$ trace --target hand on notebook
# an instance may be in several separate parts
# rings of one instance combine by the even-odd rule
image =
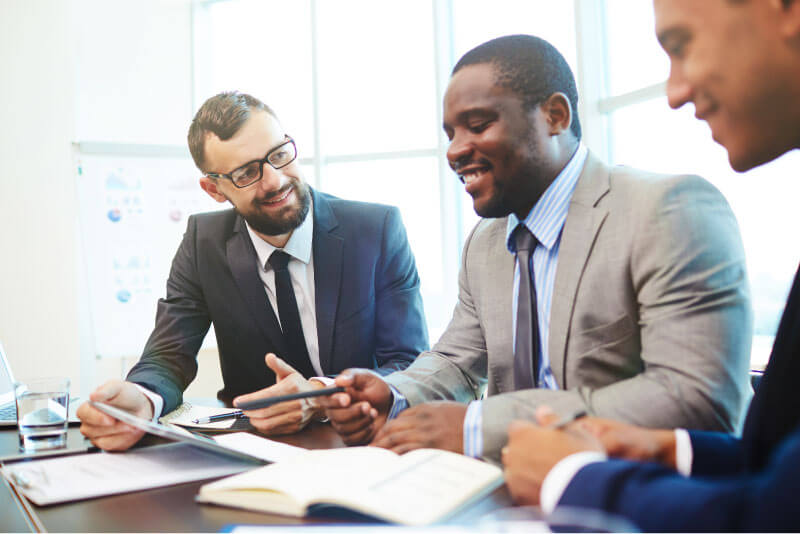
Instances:
[[[505,479],[513,500],[516,504],[538,505],[542,483],[552,468],[562,459],[574,453],[586,451],[603,451],[602,444],[591,434],[580,427],[581,422],[574,422],[560,429],[546,427],[559,419],[548,407],[540,407],[536,414],[537,422],[515,421],[509,425],[508,434],[509,440],[507,446],[503,447],[501,456],[504,467]]]
[[[468,405],[460,403],[447,401],[440,401],[417,405],[403,411],[394,420],[390,421],[378,431],[371,445],[389,449],[399,454],[420,448],[434,448],[447,450],[463,454],[463,423]]]
[[[321,418],[324,414],[324,410],[316,398],[283,402],[266,408],[244,411],[249,418],[252,425],[262,433],[275,435],[293,433],[302,429],[314,418]],[[312,380],[307,380],[296,370],[274,354],[268,353],[265,357],[266,364],[276,375],[276,384],[258,391],[236,397],[233,401],[234,407],[240,402],[247,402],[265,398],[318,389],[325,387],[322,383]]]
[[[349,369],[342,372],[335,380],[335,385],[345,387],[347,391],[319,399],[325,409],[332,426],[341,436],[344,442],[349,445],[359,445],[368,443],[386,421],[392,402],[392,393],[388,385],[377,375],[364,369]]]
[[[81,422],[80,432],[89,439],[94,445],[104,450],[117,451],[126,450],[133,445],[144,435],[143,431],[121,422],[91,406],[88,401],[80,406],[76,413]],[[99,387],[90,394],[90,401],[101,402],[117,407],[141,418],[150,420],[153,416],[153,407],[150,401],[135,384],[117,379],[112,379]]]

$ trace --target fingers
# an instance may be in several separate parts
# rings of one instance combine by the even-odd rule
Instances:
[[[299,400],[280,403],[266,408],[244,411],[244,413],[256,427],[253,421],[261,419],[268,419],[282,416],[294,412],[302,412],[304,408],[304,403],[300,400]]]
[[[404,441],[393,445],[389,447],[382,447],[388,449],[397,454],[403,454],[410,451],[426,447],[426,444],[419,441],[410,441]],[[372,446],[376,446],[378,445],[369,444]]]
[[[244,403],[271,397],[279,395],[284,393],[283,388],[284,390],[283,384],[275,384],[275,385],[250,393],[238,396],[233,399],[233,403],[234,407],[238,407],[242,403]]]
[[[379,430],[373,441],[374,445],[385,448],[389,448],[394,443],[393,438],[398,434],[405,432],[413,431],[416,427],[413,418],[408,415],[410,409],[403,412],[395,419],[390,421]]]
[[[81,420],[82,423],[89,424],[95,426],[108,426],[112,425],[117,421],[114,418],[98,410],[87,402],[83,402],[76,412],[77,417]]]
[[[535,414],[535,418],[537,423],[541,426],[549,426],[556,423],[558,420],[558,416],[550,407],[546,405],[542,405],[537,408]]]
[[[382,402],[386,402],[391,396],[391,391],[388,385],[377,375],[365,369],[347,369],[335,379],[335,385],[348,388],[346,392],[355,400],[366,400],[374,405]]]
[[[361,431],[372,423],[375,418],[370,407],[367,403],[361,403],[350,408],[342,413],[337,413],[335,419],[331,417],[331,424],[338,433],[343,435],[348,434],[353,434]]]
[[[334,380],[335,386],[347,387],[351,387],[354,382],[354,374],[355,369],[347,369],[337,376]]]
[[[280,380],[273,385],[253,392],[238,396],[233,399],[234,406],[238,406],[241,403],[247,402],[283,395],[305,391],[312,389],[304,378],[298,374]],[[280,403],[273,406],[277,407],[285,403]]]
[[[373,405],[383,402],[391,396],[391,392],[388,387],[379,377],[365,370],[352,368],[345,370],[334,379],[335,386],[345,387],[347,391],[324,397],[319,398],[319,404],[327,409],[336,409],[345,408],[360,401],[366,401]],[[386,388],[386,399],[382,393],[376,396],[371,390],[382,392],[382,386]]]
[[[143,418],[148,419],[152,418],[153,414],[153,407],[151,402],[145,394],[133,383],[116,379],[112,379],[97,388],[90,395],[90,400],[109,404]]]
[[[361,430],[350,434],[340,434],[345,444],[349,446],[356,445],[360,445],[369,444],[371,437],[375,434],[375,430],[380,423],[376,421],[373,421]]]
[[[331,395],[317,398],[318,404],[327,410],[330,409],[336,410],[349,407],[353,401],[352,400],[350,395],[346,393],[338,393]]]
[[[382,428],[370,444],[370,445],[391,450],[399,454],[415,449],[420,448],[424,446],[423,440],[420,439],[418,433],[413,429],[398,428],[389,423]]]
[[[250,419],[250,423],[260,432],[265,434],[274,435],[293,433],[302,429],[307,423],[309,418],[304,416],[303,410],[297,409],[275,416],[267,418]]]
[[[359,403],[348,407],[332,410],[326,410],[326,413],[330,419],[331,425],[342,438],[347,445],[359,445],[368,443],[375,433],[385,423],[385,418],[379,417],[378,412],[367,403]]]
[[[93,407],[88,403],[83,403],[76,412],[81,421],[80,432],[89,439],[96,446],[104,450],[115,451],[126,450],[136,443],[143,436],[144,432],[117,420]]]
[[[122,451],[128,449],[141,439],[145,432],[126,425],[121,424],[117,432],[105,433],[99,436],[91,437],[90,440],[96,446],[104,450],[111,451]],[[82,425],[81,431],[83,434],[84,430]]]
[[[294,368],[273,353],[267,353],[265,357],[266,365],[276,374],[276,381],[279,381],[292,374],[299,373]]]
[[[112,379],[95,389],[90,395],[90,400],[97,402],[107,402],[112,400],[120,394],[125,383],[124,381],[117,379]]]

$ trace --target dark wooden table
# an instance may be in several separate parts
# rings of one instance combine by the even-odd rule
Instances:
[[[215,532],[230,524],[292,524],[341,522],[342,519],[309,518],[301,519],[195,503],[194,498],[200,487],[209,480],[195,482],[64,504],[41,507],[29,504],[35,520],[26,520],[24,512],[7,485],[0,486],[0,531],[32,531],[38,528],[50,531],[69,532]],[[279,441],[312,449],[344,447],[343,441],[327,424],[314,424],[297,434],[272,438]],[[504,486],[451,519],[452,524],[474,524],[478,518],[492,511],[512,505],[507,490]],[[16,428],[0,430],[0,454],[11,451],[18,446]],[[69,427],[70,439],[80,438],[77,427]]]

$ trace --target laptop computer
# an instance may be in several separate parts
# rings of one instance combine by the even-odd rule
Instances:
[[[0,427],[17,426],[16,411],[16,405],[14,391],[14,377],[1,342],[0,345]],[[69,423],[75,423],[80,422],[75,413],[79,405],[78,397],[70,398],[69,409]]]

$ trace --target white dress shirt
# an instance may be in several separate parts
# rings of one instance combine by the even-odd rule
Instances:
[[[295,229],[282,250],[290,256],[288,268],[296,300],[302,328],[310,360],[315,371],[319,375],[323,374],[320,362],[316,318],[313,256],[312,251],[313,225],[312,207],[304,221]],[[248,224],[247,229],[256,251],[258,264],[257,268],[270,304],[280,324],[281,319],[278,312],[274,271],[268,263],[268,259],[277,248],[263,240]]]

